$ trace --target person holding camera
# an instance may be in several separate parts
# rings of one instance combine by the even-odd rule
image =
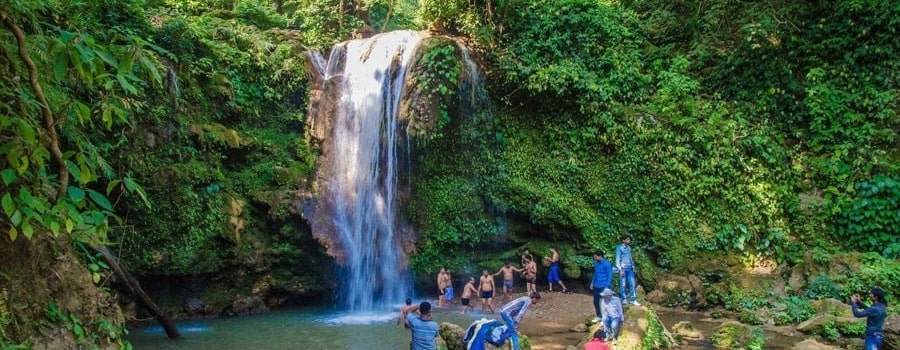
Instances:
[[[866,317],[865,342],[865,350],[876,350],[880,349],[883,342],[884,333],[883,329],[886,317],[886,313],[887,303],[885,299],[884,291],[878,288],[873,288],[870,292],[869,298],[874,303],[867,308],[861,301],[859,294],[854,294],[851,298],[851,309],[854,316],[858,318]]]

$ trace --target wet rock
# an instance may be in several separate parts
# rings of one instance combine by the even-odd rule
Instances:
[[[813,339],[807,339],[803,341],[795,344],[792,348],[792,350],[836,350],[840,348],[838,348],[821,343]]]
[[[202,300],[198,297],[191,297],[186,300],[183,306],[183,310],[188,317],[193,317],[205,314],[205,306]]]
[[[699,330],[691,323],[687,321],[681,321],[672,326],[672,330],[673,334],[682,338],[686,339],[699,340],[704,338],[703,333]]]
[[[230,307],[225,310],[224,314],[228,316],[240,316],[256,314],[266,313],[270,310],[259,296],[251,296],[249,297],[241,297],[235,300]]]

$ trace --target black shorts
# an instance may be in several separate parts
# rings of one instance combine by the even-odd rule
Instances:
[[[493,297],[493,291],[485,291],[481,293],[481,298],[484,299],[489,299]]]
[[[461,301],[461,305],[466,306],[470,305],[469,304],[470,299],[468,298],[462,298]]]

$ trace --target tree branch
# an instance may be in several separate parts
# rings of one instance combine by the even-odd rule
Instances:
[[[55,201],[62,195],[66,194],[68,183],[68,170],[59,145],[59,137],[55,127],[55,121],[44,93],[39,81],[37,68],[28,53],[24,32],[13,21],[6,16],[2,16],[3,25],[11,31],[16,38],[20,58],[26,66],[28,71],[31,86],[34,91],[39,103],[43,117],[45,126],[50,138],[49,148],[51,153],[59,168],[58,172],[60,184],[57,193],[50,196]]]

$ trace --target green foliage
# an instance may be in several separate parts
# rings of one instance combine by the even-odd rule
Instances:
[[[827,339],[833,342],[837,340],[840,336],[840,332],[838,328],[834,319],[833,319],[823,325],[821,329],[820,334],[823,338]]]
[[[118,344],[122,349],[131,345],[122,338],[127,331],[123,328],[117,326],[111,321],[107,319],[101,319],[94,324],[86,324],[80,319],[78,315],[72,312],[67,312],[59,308],[55,302],[51,300],[44,311],[47,323],[43,326],[52,327],[60,326],[71,332],[76,339],[78,344],[86,348],[99,348],[99,344]]]
[[[672,344],[670,340],[671,339],[656,313],[652,308],[647,308],[647,319],[648,321],[647,330],[642,339],[641,344],[644,349],[668,349],[673,347],[677,344]]]
[[[857,293],[865,295],[874,287],[880,288],[888,293],[888,299],[898,297],[895,291],[900,290],[900,262],[896,259],[887,259],[875,253],[864,253],[859,257],[860,267],[858,272],[848,275],[834,276],[836,282],[841,282],[842,286],[840,296],[846,300],[851,295]]]
[[[861,182],[855,185],[857,197],[854,201],[848,203],[848,208],[843,210],[836,229],[839,237],[846,239],[851,247],[862,251],[876,251],[888,258],[895,258],[900,256],[900,204],[897,200],[900,196],[900,184],[894,178],[880,176],[867,181]]]
[[[838,329],[841,334],[852,337],[862,337],[865,333],[866,326],[866,322],[862,321],[856,322],[850,322],[842,323],[838,325]]]
[[[716,329],[715,333],[711,338],[712,343],[719,348],[751,350],[762,350],[765,340],[765,336],[761,328],[757,327],[752,327],[732,322],[723,324]]]
[[[809,298],[814,299],[836,298],[840,298],[840,290],[837,285],[834,284],[829,276],[824,274],[820,274],[810,279],[809,284],[806,289],[805,295]]]
[[[624,103],[634,101],[647,92],[648,77],[642,72],[645,58],[640,48],[643,43],[635,18],[627,11],[594,1],[567,0],[563,1],[536,1],[514,8],[504,22],[509,34],[500,41],[505,48],[496,59],[501,73],[500,81],[515,91],[520,89],[525,95],[516,96],[521,100],[528,100],[541,95],[555,99],[554,107],[560,110],[573,108],[589,115],[606,110],[611,103]]]
[[[789,296],[778,301],[780,305],[779,310],[775,315],[774,320],[776,325],[798,324],[808,319],[813,316],[815,312],[810,301],[796,296]]]

